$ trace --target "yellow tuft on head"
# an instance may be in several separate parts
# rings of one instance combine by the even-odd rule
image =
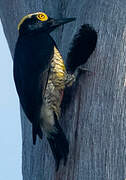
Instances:
[[[48,20],[48,17],[45,13],[41,12],[37,12],[35,13],[29,14],[23,17],[19,23],[18,25],[18,29],[19,31],[20,27],[25,20],[32,17],[34,15],[36,15],[37,19],[41,20],[39,21],[44,21]]]

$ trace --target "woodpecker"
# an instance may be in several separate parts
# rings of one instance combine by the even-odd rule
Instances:
[[[15,84],[21,105],[27,117],[32,124],[32,128],[33,144],[35,144],[37,135],[42,139],[43,133],[45,134],[50,145],[56,164],[56,170],[58,170],[60,161],[63,159],[64,161],[64,165],[66,164],[67,158],[69,151],[69,144],[63,131],[59,123],[61,108],[60,106],[62,101],[65,88],[71,86],[76,79],[74,72],[76,68],[72,68],[71,73],[67,73],[66,67],[65,67],[63,59],[58,49],[56,44],[50,35],[50,33],[58,27],[64,24],[71,22],[75,20],[75,18],[71,18],[55,19],[48,16],[42,12],[35,13],[29,14],[22,18],[18,25],[19,35],[16,45],[15,50],[13,71]],[[70,64],[72,61],[70,58],[71,55],[67,55],[70,60],[68,62],[68,68],[70,72]],[[79,64],[75,63],[75,67],[81,64],[79,60]],[[92,51],[95,50],[93,46]],[[76,40],[79,37],[75,37]],[[74,48],[70,49],[73,50]]]

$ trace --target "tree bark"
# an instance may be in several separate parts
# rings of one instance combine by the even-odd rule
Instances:
[[[52,1],[48,0],[35,0],[15,0],[11,1],[7,0],[0,0],[0,15],[7,40],[13,57],[15,44],[18,36],[17,25],[20,19],[26,14],[38,11],[45,11],[49,16],[58,18],[63,17],[75,17],[77,18],[76,22],[71,23],[57,29],[52,35],[58,46],[65,60],[73,37],[82,24],[87,23],[92,25],[98,33],[98,40],[96,50],[89,59],[86,65],[93,73],[92,75],[82,74],[78,82],[74,85],[72,89],[74,93],[72,100],[61,123],[70,144],[70,151],[68,161],[66,167],[61,166],[57,174],[55,171],[55,166],[51,151],[45,137],[43,140],[37,139],[37,146],[32,146],[32,140],[31,125],[21,109],[22,135],[22,140],[23,144],[22,149],[22,166],[23,180],[107,180],[124,180],[126,177],[125,165],[126,165],[125,159],[126,133],[125,129],[126,127],[126,92],[125,88],[126,84],[125,79],[126,53],[126,1],[124,0],[97,0],[93,1],[85,0],[74,0],[70,1],[62,0],[61,1],[55,0]]]

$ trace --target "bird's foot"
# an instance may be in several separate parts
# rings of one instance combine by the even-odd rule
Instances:
[[[67,77],[65,82],[65,86],[68,87],[72,86],[72,85],[75,81],[76,79],[74,74],[67,74]]]
[[[78,67],[77,68],[74,73],[74,75],[76,78],[82,73],[88,73],[88,75],[92,75],[94,73],[82,65]]]
[[[82,65],[80,67],[79,65],[73,74],[67,74],[67,77],[65,81],[65,86],[68,87],[72,86],[74,82],[75,82],[79,75],[81,75],[81,73],[88,73],[88,75],[92,75],[94,73],[92,72],[88,69]]]

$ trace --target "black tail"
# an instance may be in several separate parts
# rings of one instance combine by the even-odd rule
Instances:
[[[74,37],[72,44],[72,47],[70,48],[70,52],[68,52],[67,60],[66,63],[67,71],[71,73],[75,73],[74,72],[78,66],[82,65],[82,64],[86,63],[89,57],[92,53],[94,50],[96,46],[97,38],[97,33],[92,27],[87,24],[83,24],[85,25],[82,25],[79,31]]]
[[[49,138],[47,138],[51,148],[56,164],[56,171],[58,171],[60,162],[62,158],[64,161],[64,165],[66,165],[68,153],[69,153],[69,145],[64,133],[58,122],[58,120],[56,120],[55,123],[56,132],[50,133],[48,137]]]
[[[37,133],[40,138],[41,140],[43,136],[43,134],[41,128],[38,126],[37,130],[34,125],[33,127],[33,123],[32,126],[32,132],[33,142],[34,146],[36,143],[36,139]]]

